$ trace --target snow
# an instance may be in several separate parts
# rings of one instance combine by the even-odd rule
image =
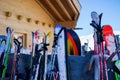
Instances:
[[[89,49],[90,47],[93,51],[94,47],[93,43],[94,45],[93,34],[89,34],[91,35],[82,36],[80,37],[81,43],[81,45],[84,45],[84,43],[88,43],[88,50],[91,50]]]
[[[93,34],[89,34],[91,35],[80,36],[81,44],[82,45],[84,45],[84,43],[88,43],[88,47],[90,47],[88,49],[89,51],[91,47],[92,51],[94,49],[94,45]],[[115,36],[116,35],[120,35],[120,31],[114,31]]]

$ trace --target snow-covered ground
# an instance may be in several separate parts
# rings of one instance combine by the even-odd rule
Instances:
[[[80,35],[81,45],[84,45],[84,43],[88,43],[88,47],[90,47],[88,49],[89,51],[91,47],[92,51],[94,49],[94,45],[93,34],[89,34],[91,35],[81,36]],[[114,31],[115,36],[116,35],[120,35],[120,31]]]

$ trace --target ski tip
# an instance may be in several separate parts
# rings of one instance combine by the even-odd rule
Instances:
[[[10,27],[7,27],[6,30],[7,33],[12,33],[12,31]]]
[[[58,29],[62,28],[62,25],[61,24],[57,24],[56,26],[55,24],[55,30],[57,28]]]
[[[93,11],[91,12],[91,16],[94,15],[98,15],[97,12]]]

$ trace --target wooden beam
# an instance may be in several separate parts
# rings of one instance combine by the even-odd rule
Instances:
[[[44,6],[39,0],[35,0],[45,11],[55,22],[57,20],[51,15],[49,11],[47,11],[47,10]]]
[[[66,21],[62,22],[57,22],[54,24],[60,24],[65,27],[70,29],[75,28],[77,21]]]
[[[75,6],[78,12],[80,13],[82,7],[78,0],[72,0],[72,2]]]
[[[72,20],[72,17],[71,16],[67,11],[63,5],[60,0],[55,0],[58,4],[63,10],[65,14],[65,16],[67,16],[69,20]]]
[[[51,3],[50,0],[45,0],[50,6],[58,16],[61,20],[62,21],[64,21],[64,19],[56,9]],[[57,1],[58,0],[56,0],[56,1]]]
[[[70,5],[70,9],[73,9],[71,10],[75,13],[74,17],[74,20],[78,19],[79,13],[73,4],[72,0],[67,0],[68,4]]]

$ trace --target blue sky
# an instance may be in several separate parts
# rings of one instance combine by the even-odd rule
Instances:
[[[77,27],[81,27],[85,29],[81,30],[74,30],[77,32],[78,36],[83,36],[91,34],[93,34],[93,27],[90,26],[91,18],[91,13],[92,11],[96,11],[98,14],[103,13],[101,24],[102,25],[111,25],[113,28],[113,30],[119,30],[120,32],[120,0],[79,0],[80,3],[82,7],[79,18],[77,24],[76,28]]]

